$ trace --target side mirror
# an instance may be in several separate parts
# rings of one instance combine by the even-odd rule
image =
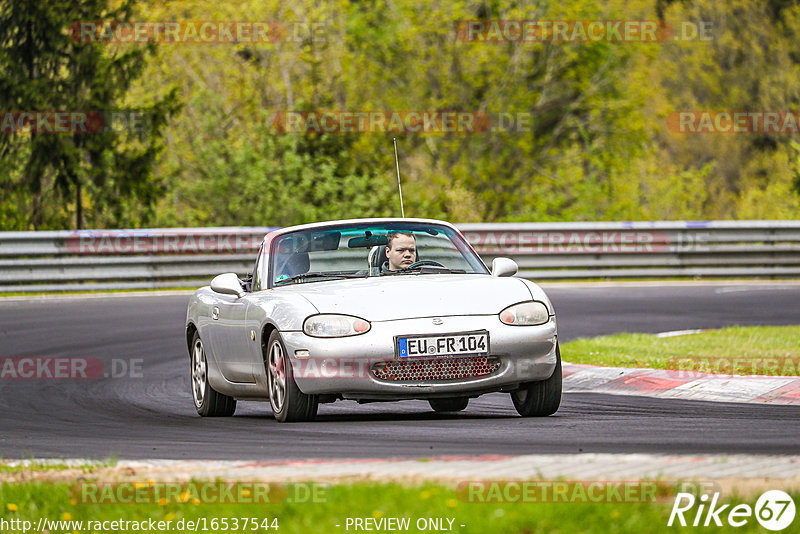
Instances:
[[[504,257],[498,257],[493,260],[491,272],[492,276],[497,277],[508,277],[512,276],[518,272],[518,264],[512,259]]]
[[[230,294],[241,298],[245,293],[238,277],[235,273],[224,273],[226,274],[221,274],[212,279],[210,286],[213,291],[222,294]]]

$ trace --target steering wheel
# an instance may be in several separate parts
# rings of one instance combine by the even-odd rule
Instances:
[[[411,264],[404,269],[412,269],[417,267],[426,266],[436,266],[444,268],[445,266],[440,263],[433,260],[421,260]]]

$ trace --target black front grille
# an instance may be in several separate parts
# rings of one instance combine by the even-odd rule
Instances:
[[[484,377],[496,372],[501,364],[499,358],[490,356],[476,356],[472,357],[437,358],[421,359],[397,360],[376,363],[372,367],[372,373],[377,379],[389,381],[438,381],[461,380]]]

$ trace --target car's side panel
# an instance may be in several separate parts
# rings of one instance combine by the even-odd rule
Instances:
[[[216,390],[223,393],[227,392],[224,384],[228,383],[221,374],[212,349],[210,328],[212,324],[212,315],[213,309],[218,303],[221,296],[211,290],[207,285],[197,290],[190,299],[187,309],[187,326],[192,323],[197,330],[203,343],[207,359],[207,374],[210,385]]]
[[[208,286],[197,290],[190,300],[187,310],[187,324],[192,322],[198,330],[207,354],[209,383],[217,391],[240,399],[267,400],[266,376],[261,346],[265,325],[269,324],[281,331],[301,330],[304,318],[319,312],[304,297],[285,292],[277,294],[270,290],[249,294],[239,299],[233,296],[216,294]],[[219,319],[213,319],[215,308],[219,309]],[[251,332],[255,332],[254,340]]]
[[[224,377],[230,382],[254,383],[252,370],[247,353],[248,345],[250,338],[245,322],[247,303],[245,299],[229,295],[219,295],[214,313],[208,329],[208,343],[211,347],[214,359]]]

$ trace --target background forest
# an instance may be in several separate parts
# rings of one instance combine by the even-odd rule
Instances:
[[[711,219],[800,219],[800,135],[789,133],[681,134],[668,127],[669,115],[679,110],[798,111],[800,100],[800,0],[600,0],[511,2],[440,0],[307,1],[258,0],[233,2],[140,0],[130,5],[96,0],[32,2],[0,0],[0,110],[145,109],[150,117],[146,131],[121,131],[90,135],[0,134],[0,230],[250,225],[282,225],[346,217],[399,215],[391,133],[280,133],[273,125],[274,114],[289,110],[465,110],[531,118],[520,127],[469,134],[398,134],[406,215],[462,222]],[[664,20],[674,28],[709,27],[711,38],[644,42],[465,42],[456,32],[458,22],[477,19],[528,20]],[[243,20],[280,22],[289,32],[277,42],[225,44],[82,44],[68,38],[68,27],[78,20]]]

